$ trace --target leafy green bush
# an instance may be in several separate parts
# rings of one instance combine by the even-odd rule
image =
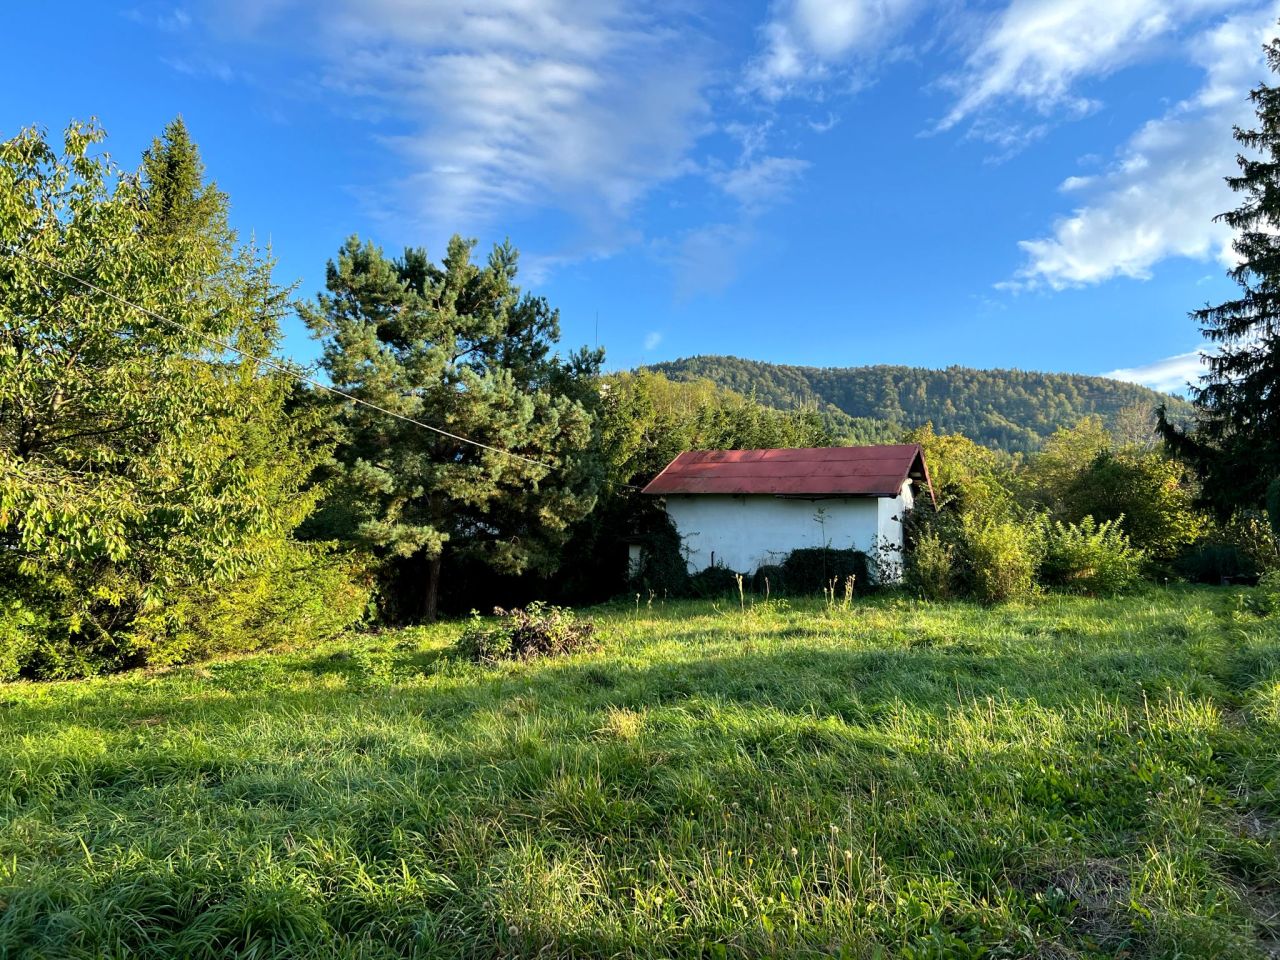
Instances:
[[[996,603],[1027,598],[1035,593],[1035,575],[1042,552],[1042,538],[1038,524],[1007,520],[977,519],[965,517],[964,530],[974,593],[977,599],[985,603]]]
[[[1178,573],[1194,582],[1213,584],[1228,582],[1254,583],[1267,570],[1280,569],[1280,545],[1268,522],[1261,514],[1251,511],[1243,511],[1233,516],[1227,523],[1214,528],[1196,548],[1178,560],[1174,566]]]
[[[18,597],[0,597],[0,681],[12,680],[18,677],[22,669],[34,656],[43,637],[48,635],[50,628],[47,611],[34,607]]]
[[[718,598],[738,595],[738,574],[728,568],[717,565],[700,571],[689,578],[689,594],[696,598]]]
[[[956,590],[957,568],[957,546],[943,537],[940,531],[932,529],[920,534],[907,556],[906,576],[908,586],[929,600],[943,600],[951,598]]]
[[[679,597],[688,593],[690,579],[687,563],[682,551],[682,542],[678,532],[666,512],[651,510],[642,513],[630,539],[641,547],[639,564],[629,572],[628,583],[631,592],[652,593],[659,596]]]
[[[863,590],[870,584],[868,558],[864,552],[851,549],[803,548],[790,552],[782,563],[783,574],[788,592],[797,595],[819,594],[830,587],[832,580],[841,585],[851,576],[855,578],[855,589]]]
[[[566,655],[595,646],[595,625],[589,621],[579,621],[572,610],[534,601],[525,608],[507,611],[495,607],[494,613],[499,619],[495,622],[486,621],[473,611],[471,622],[457,641],[457,652],[474,662],[492,663],[504,660],[522,660],[536,657]]]
[[[69,679],[135,667],[172,665],[230,653],[241,653],[278,645],[305,645],[335,636],[363,618],[371,605],[372,583],[362,558],[325,545],[290,542],[269,561],[243,577],[227,582],[171,588],[164,602],[149,609],[127,608],[119,614],[128,627],[113,630],[111,624],[89,624],[77,618],[78,605],[51,592],[32,594],[33,600],[0,597],[0,678]]]
[[[363,557],[326,544],[292,542],[270,562],[231,583],[202,586],[180,592],[157,616],[143,616],[124,640],[123,651],[129,661],[153,666],[187,662],[230,653],[241,653],[269,647],[309,645],[330,638],[362,620],[369,613],[373,597],[372,578]]]
[[[1271,570],[1261,577],[1257,586],[1253,600],[1255,608],[1264,615],[1280,615],[1280,570]]]
[[[1098,523],[1090,515],[1077,524],[1050,523],[1045,531],[1045,551],[1040,570],[1041,580],[1044,584],[1090,594],[1103,595],[1118,593],[1135,585],[1141,578],[1145,553],[1132,547],[1118,520]]]

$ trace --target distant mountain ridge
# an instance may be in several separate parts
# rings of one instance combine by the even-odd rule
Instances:
[[[779,409],[814,408],[837,435],[858,442],[882,442],[894,438],[901,430],[930,422],[941,433],[960,432],[985,445],[1009,452],[1033,451],[1058,428],[1073,425],[1085,416],[1096,415],[1114,429],[1124,422],[1140,422],[1144,413],[1164,402],[1175,419],[1188,419],[1193,408],[1185,400],[1137,385],[1098,376],[1006,370],[985,370],[955,366],[942,369],[884,365],[838,368],[785,365],[712,354],[647,365],[673,380],[706,379]]]

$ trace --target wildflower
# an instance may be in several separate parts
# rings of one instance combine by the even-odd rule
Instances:
[[[793,846],[790,850],[790,854],[792,858],[796,858],[798,855],[798,849]]]

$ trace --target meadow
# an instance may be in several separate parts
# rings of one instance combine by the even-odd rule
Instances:
[[[479,667],[452,654],[460,623],[350,637],[322,646],[88,681],[0,684],[0,957],[824,957],[1268,957],[1280,952],[1280,618],[1261,619],[1244,608],[1245,590],[1173,587],[1108,601],[1056,596],[999,608],[879,597],[829,607],[820,601],[612,605],[583,612],[601,624],[600,648],[569,657]]]

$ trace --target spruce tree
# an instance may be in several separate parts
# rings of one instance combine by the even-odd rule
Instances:
[[[471,262],[473,243],[454,236],[438,266],[420,249],[408,249],[398,261],[353,236],[328,265],[326,291],[301,312],[323,344],[322,364],[336,387],[379,407],[495,449],[484,449],[361,405],[343,404],[344,439],[339,446],[333,492],[318,520],[321,529],[375,549],[399,575],[398,613],[435,619],[444,558],[479,561],[502,573],[552,572],[570,527],[593,508],[600,471],[586,399],[594,387],[601,356],[584,351],[565,360],[551,352],[559,337],[559,316],[544,299],[522,294],[516,283],[517,252],[507,244],[495,246],[484,265]]]
[[[1158,427],[1173,450],[1194,466],[1203,484],[1203,499],[1222,517],[1238,508],[1261,509],[1269,482],[1280,475],[1280,88],[1263,82],[1249,93],[1259,121],[1253,129],[1235,128],[1234,137],[1247,152],[1237,156],[1239,174],[1227,178],[1228,186],[1245,198],[1240,206],[1216,218],[1237,232],[1233,247],[1240,262],[1228,273],[1241,289],[1239,297],[1191,313],[1200,324],[1203,334],[1218,347],[1208,355],[1208,372],[1192,395],[1198,413],[1193,430],[1178,429],[1161,409]],[[1280,72],[1280,38],[1266,46],[1266,59],[1272,72]]]

